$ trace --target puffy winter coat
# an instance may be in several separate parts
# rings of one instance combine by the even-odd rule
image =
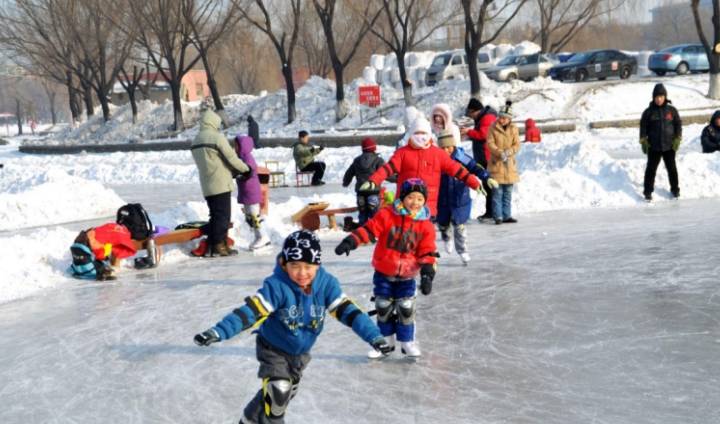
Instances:
[[[293,156],[296,163],[297,168],[301,170],[307,166],[314,161],[315,156],[319,154],[321,149],[315,146],[308,144],[303,143],[298,141],[293,146]]]
[[[235,140],[235,147],[238,157],[252,170],[251,175],[249,179],[238,178],[236,179],[238,187],[238,195],[237,199],[239,203],[248,205],[261,203],[262,199],[262,194],[259,179],[257,172],[257,164],[252,154],[254,144],[254,140],[249,136],[238,136]]]
[[[135,255],[137,251],[133,242],[129,231],[125,226],[114,223],[109,223],[87,230],[86,233],[89,246],[98,261],[106,259],[111,255],[116,258],[123,259]]]
[[[467,136],[472,140],[474,158],[483,166],[486,167],[490,159],[490,152],[487,145],[487,139],[490,128],[497,118],[497,112],[489,106],[486,106],[475,120],[475,124],[474,129],[468,131]],[[482,159],[484,156],[484,162]]]
[[[537,143],[541,141],[541,133],[534,120],[529,117],[525,122],[525,141],[530,142]]]
[[[488,169],[489,175],[500,184],[513,184],[519,181],[519,176],[517,170],[516,155],[520,149],[519,132],[517,127],[511,123],[504,127],[495,122],[491,127],[489,131],[487,144],[491,154]],[[503,152],[507,152],[508,156],[506,161],[502,160]]]
[[[353,178],[356,178],[355,190],[358,191],[360,186],[367,181],[375,171],[385,164],[385,162],[380,155],[374,152],[363,152],[361,155],[355,158],[349,168],[345,172],[342,185],[345,187],[349,186]]]
[[[662,106],[658,106],[652,101],[648,108],[643,112],[640,123],[640,139],[647,137],[650,145],[650,150],[661,152],[672,150],[673,139],[682,137],[682,123],[677,111],[671,104],[670,100],[667,100]]]
[[[457,225],[466,223],[469,219],[472,207],[472,200],[467,186],[462,182],[443,174],[441,180],[441,184],[438,202],[438,210],[437,221],[442,225],[448,225],[451,221]],[[456,161],[463,165],[467,170],[482,180],[486,180],[489,176],[488,172],[480,165],[460,147],[457,146],[451,157]]]
[[[255,295],[245,299],[246,304],[226,316],[213,327],[219,335],[221,340],[227,340],[242,331],[262,323],[257,331],[270,345],[291,355],[299,355],[309,352],[323,328],[326,312],[330,312],[339,320],[351,328],[356,334],[369,343],[381,336],[380,331],[367,314],[363,313],[353,302],[343,302],[348,299],[341,289],[337,279],[320,266],[311,286],[311,293],[307,294],[294,283],[280,265],[276,265],[273,274],[265,279],[262,286]]]
[[[417,275],[422,264],[433,264],[436,260],[435,228],[430,220],[429,212],[426,206],[416,217],[410,216],[403,206],[400,200],[396,200],[392,205],[384,207],[362,226],[351,233],[358,245],[377,241],[373,255],[372,265],[376,271],[387,276],[408,279]]]
[[[235,175],[247,172],[249,168],[240,160],[228,141],[219,131],[221,124],[221,118],[213,112],[208,110],[203,115],[201,119],[200,130],[191,145],[192,155],[198,169],[203,196],[206,197],[233,191],[233,179]]]
[[[703,129],[701,136],[701,141],[703,153],[711,153],[716,151],[720,151],[720,128],[715,126],[715,122],[720,116],[720,109],[713,114],[713,115],[710,121],[710,124]]]
[[[397,150],[388,162],[376,171],[369,179],[378,186],[386,179],[393,175],[397,175],[397,190],[398,194],[404,181],[410,178],[422,178],[427,186],[427,194],[426,204],[432,216],[437,215],[437,201],[439,190],[441,174],[449,175],[464,182],[472,189],[477,189],[480,185],[480,181],[455,161],[443,150],[433,145],[425,149],[417,149],[410,144]]]

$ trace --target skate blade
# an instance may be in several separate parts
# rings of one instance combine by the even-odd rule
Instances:
[[[253,249],[249,249],[250,252],[255,256],[262,256],[270,254],[273,250],[271,242],[267,244]]]

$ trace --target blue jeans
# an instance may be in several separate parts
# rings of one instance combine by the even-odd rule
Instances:
[[[375,272],[373,276],[373,282],[374,286],[373,293],[376,297],[381,297],[395,301],[403,298],[414,297],[416,290],[416,284],[414,279],[398,281],[390,281],[381,273]],[[389,336],[395,334],[398,341],[402,342],[414,340],[414,331],[415,329],[414,322],[410,324],[401,324],[397,319],[396,315],[387,322],[380,322],[378,317],[378,326],[383,336]]]
[[[507,219],[512,217],[511,209],[512,201],[512,194],[513,184],[501,184],[498,188],[494,190],[492,195],[493,201],[493,213],[495,219]]]
[[[379,208],[380,202],[379,196],[377,194],[367,195],[362,195],[358,193],[356,198],[358,209],[358,224],[363,225],[371,218],[375,215]]]

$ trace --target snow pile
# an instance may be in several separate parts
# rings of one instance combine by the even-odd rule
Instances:
[[[529,55],[537,53],[541,51],[541,47],[535,43],[527,40],[520,43],[514,47],[512,55]]]
[[[124,203],[113,191],[106,188],[100,183],[72,176],[59,169],[50,169],[25,179],[15,180],[2,179],[0,194],[0,230],[5,230],[44,225],[95,218],[114,214],[115,210]]]

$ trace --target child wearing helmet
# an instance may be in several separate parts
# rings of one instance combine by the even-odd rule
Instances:
[[[375,303],[378,327],[393,348],[396,340],[400,343],[402,353],[410,357],[416,357],[422,355],[415,341],[415,299],[416,285],[415,278],[419,273],[421,277],[421,292],[425,295],[430,294],[435,273],[436,256],[435,231],[430,218],[430,211],[426,205],[427,197],[427,187],[421,178],[409,178],[402,183],[399,197],[393,204],[382,209],[364,225],[355,230],[336,247],[335,251],[337,255],[348,254],[360,245],[377,241],[373,255],[372,264],[375,271],[373,279]],[[368,357],[375,359],[384,357],[389,353],[370,351]]]

